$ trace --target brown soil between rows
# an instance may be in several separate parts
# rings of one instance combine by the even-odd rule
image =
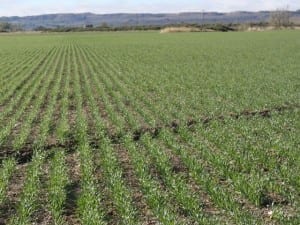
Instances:
[[[39,109],[38,113],[33,120],[30,129],[26,142],[33,143],[34,143],[39,133],[41,122],[43,119],[43,115],[44,115],[51,96],[47,93],[44,100],[40,106]],[[31,113],[35,99],[37,98],[36,94],[34,95],[33,95],[30,101],[30,102],[26,108],[25,111],[14,126],[11,132],[7,141],[6,140],[6,145],[13,145],[14,141],[17,139],[19,134],[20,134],[23,127],[23,123],[26,119],[27,117],[26,116]],[[51,90],[55,83],[55,79],[51,80],[51,81],[47,90]],[[42,86],[43,82],[41,82],[40,87]]]
[[[49,51],[48,54],[46,54],[38,64],[38,65],[34,67],[32,71],[30,71],[30,76],[29,76],[21,83],[17,86],[15,88],[14,92],[1,104],[0,109],[3,109],[16,94],[33,76],[35,76],[40,67],[45,63],[47,58],[48,58],[49,54]],[[24,100],[24,96],[22,96],[20,100],[21,103],[23,98]],[[0,110],[1,113],[3,111],[1,110]]]
[[[0,215],[1,221],[0,219],[0,224],[7,224],[12,216],[16,214],[18,202],[19,202],[19,198],[21,194],[24,184],[26,178],[25,173],[26,175],[26,169],[28,166],[28,164],[23,164],[21,165],[17,165],[16,171],[14,173],[9,183],[8,190],[6,195],[6,199],[3,205],[0,206]]]
[[[66,156],[66,166],[69,170],[68,174],[69,178],[69,182],[66,188],[67,193],[67,197],[65,207],[64,215],[68,224],[77,225],[75,224],[80,224],[80,223],[76,209],[77,205],[77,201],[80,194],[80,165],[79,154],[78,152],[74,152],[69,154]]]
[[[94,158],[95,172],[94,177],[95,175],[96,184],[100,194],[101,201],[102,207],[105,217],[104,219],[106,220],[107,224],[111,225],[116,224],[120,224],[120,218],[118,217],[118,213],[112,201],[111,196],[111,191],[107,184],[106,183],[105,178],[103,173],[104,173],[103,169],[101,165],[101,150],[97,146],[94,150]]]
[[[270,222],[275,223],[274,217],[273,220],[268,213],[273,206],[279,207],[283,207],[285,210],[284,214],[287,215],[295,214],[295,210],[290,205],[289,201],[285,198],[277,193],[263,192],[261,194],[261,201],[258,206],[257,206],[239,192],[233,192],[232,185],[227,178],[220,177],[218,184],[229,191],[236,202],[240,205],[242,210],[250,213],[257,218],[261,219],[264,223],[268,224]],[[207,141],[207,145],[211,151],[217,154],[222,151],[222,150],[217,147],[213,142]],[[208,164],[205,166],[208,168],[207,171],[212,174],[214,173],[215,169],[206,161]]]
[[[141,190],[142,190],[141,185],[140,187],[139,181],[135,174],[134,170],[134,166],[133,166],[129,155],[126,149],[121,145],[116,145],[115,148],[116,154],[118,158],[118,161],[123,171],[123,176],[125,183],[129,188],[131,191],[134,205],[137,210],[137,215],[140,220],[141,224],[150,225],[159,224],[158,220],[153,214],[148,206],[146,202],[146,200]]]
[[[198,198],[201,203],[202,203],[203,211],[208,215],[222,215],[222,211],[215,206],[214,204],[211,200],[209,195],[203,190],[202,190],[200,186],[196,184],[196,183],[190,175],[190,171],[189,170],[184,163],[181,158],[177,155],[170,149],[166,147],[163,147],[164,150],[168,156],[170,161],[169,161],[172,168],[173,173],[179,175],[185,180],[187,185],[191,190]],[[159,144],[162,146],[164,146],[163,142]]]
[[[39,190],[39,194],[37,203],[39,206],[32,216],[32,222],[33,224],[44,225],[52,224],[53,223],[51,213],[49,210],[48,201],[48,197],[47,192],[48,194],[47,188],[49,176],[49,166],[50,166],[48,162],[47,162],[43,164],[42,169],[43,172],[40,178],[41,185]]]

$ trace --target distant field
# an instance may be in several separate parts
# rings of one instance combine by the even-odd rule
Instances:
[[[279,31],[275,32],[227,33],[185,33],[169,34],[129,32],[102,33],[5,35],[0,37],[0,224],[127,224],[293,224],[300,225],[300,35],[300,31]]]

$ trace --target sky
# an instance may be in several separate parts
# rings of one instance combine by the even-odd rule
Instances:
[[[300,9],[300,0],[149,0],[97,0],[64,0],[60,1],[46,0],[30,0],[26,1],[22,0],[0,0],[0,16],[24,16],[45,14],[52,13],[72,13],[89,12],[101,14],[110,13],[163,13],[173,13],[193,11],[193,12],[212,11],[224,12],[239,11],[249,11],[272,10],[279,8],[286,8],[287,6],[291,10],[295,10]]]

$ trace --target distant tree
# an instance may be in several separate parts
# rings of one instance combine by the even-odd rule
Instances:
[[[271,12],[270,19],[270,23],[276,27],[285,27],[290,25],[290,16],[291,16],[287,6],[286,8],[278,9],[275,11]]]
[[[46,31],[47,29],[47,28],[43,26],[39,26],[33,29],[36,31]]]
[[[45,27],[41,26],[37,26],[39,27],[35,27],[34,30],[36,31],[40,31],[45,30]]]
[[[0,25],[0,32],[10,32],[12,27],[12,25],[6,22],[1,22]]]
[[[20,24],[16,24],[5,22],[0,22],[0,32],[11,32],[22,31],[23,29],[21,25]]]
[[[104,22],[103,21],[100,25],[101,28],[109,28],[109,27],[108,23]]]

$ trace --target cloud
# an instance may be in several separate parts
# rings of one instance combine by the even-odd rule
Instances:
[[[290,0],[291,1],[281,0],[263,0],[247,1],[225,0],[227,1],[217,0],[214,0],[210,1],[210,6],[207,10],[218,11],[223,11],[227,12],[234,11],[253,11],[270,10],[274,10],[278,8],[285,8],[288,6],[290,9],[295,10],[300,8],[300,1]]]
[[[48,13],[65,13],[72,12],[76,13],[81,12],[107,13],[128,12],[138,13],[139,12],[149,12],[153,13],[158,12],[171,12],[194,11],[221,11],[226,12],[243,10],[244,11],[249,11],[272,10],[284,7],[288,5],[291,10],[300,9],[300,0],[251,0],[213,0],[209,1],[205,0],[189,0],[185,1],[181,0],[153,0],[149,1],[143,0],[101,0],[103,1],[89,0],[82,1],[76,0],[66,0],[58,2],[51,0],[42,0],[44,1],[32,0],[25,1],[21,0],[0,0],[0,16],[11,16],[15,15],[19,16],[43,14]]]

